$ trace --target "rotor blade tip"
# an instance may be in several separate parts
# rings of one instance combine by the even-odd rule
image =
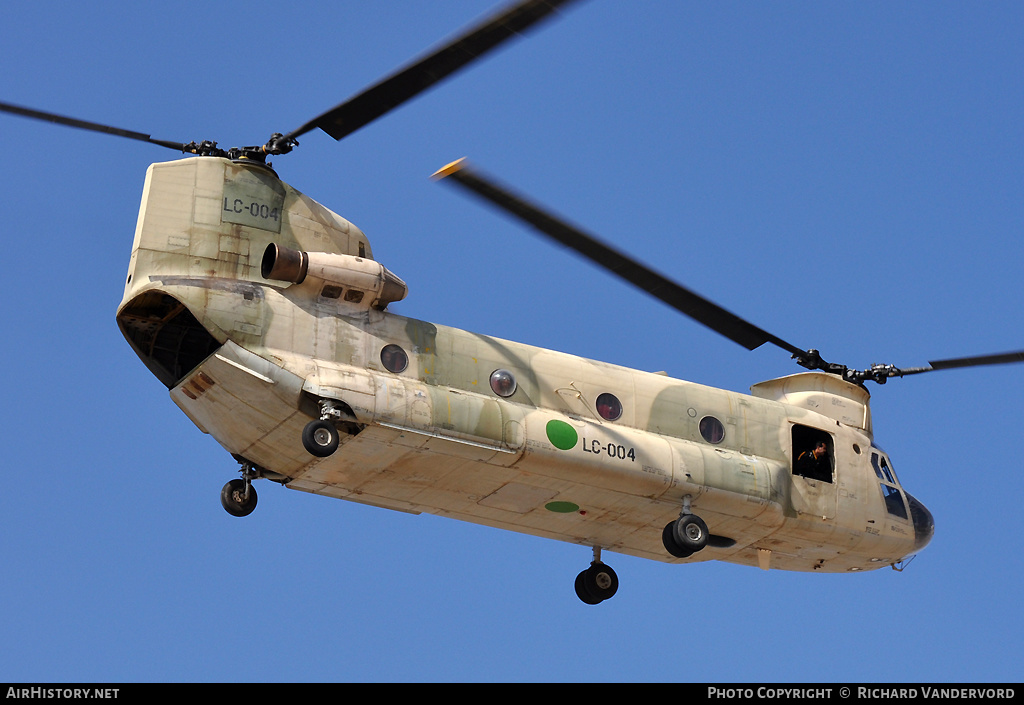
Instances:
[[[431,178],[435,180],[439,180],[451,175],[467,166],[465,157],[463,157],[446,165],[434,173]]]

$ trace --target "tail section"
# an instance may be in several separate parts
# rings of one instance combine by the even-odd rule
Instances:
[[[120,329],[144,363],[169,388],[229,339],[244,344],[259,344],[266,326],[261,269],[263,254],[271,243],[297,250],[373,259],[369,241],[357,227],[281,181],[269,167],[214,157],[197,157],[151,165],[148,170],[123,299],[116,314]]]

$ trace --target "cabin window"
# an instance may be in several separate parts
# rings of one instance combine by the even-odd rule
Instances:
[[[725,431],[724,426],[720,420],[713,416],[704,416],[699,423],[699,430],[702,437],[705,441],[714,444],[718,444],[724,439]]]
[[[364,296],[364,292],[360,290],[354,289],[350,289],[345,292],[344,299],[347,302],[351,303],[358,304],[362,301]]]
[[[331,284],[326,284],[323,288],[320,294],[321,297],[329,299],[337,299],[341,296],[343,289],[339,286]]]
[[[381,361],[384,367],[389,371],[395,373],[402,373],[408,366],[409,358],[405,351],[399,346],[394,344],[389,344],[382,349],[380,356]]]
[[[513,395],[517,388],[517,383],[512,373],[503,369],[497,369],[490,376],[490,386],[493,392],[501,397],[509,397]]]
[[[813,480],[833,483],[833,441],[830,434],[819,429],[800,425],[794,425],[792,431],[793,474]]]
[[[621,402],[616,396],[610,393],[602,393],[597,397],[596,404],[596,408],[601,418],[611,421],[617,420],[621,417],[623,409]]]
[[[886,457],[876,452],[872,454],[871,462],[876,475],[880,480],[879,484],[887,511],[891,515],[907,520],[908,515],[902,493],[898,486],[898,483]]]

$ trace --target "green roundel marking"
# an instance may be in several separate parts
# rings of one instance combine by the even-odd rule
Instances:
[[[569,424],[559,420],[550,420],[546,426],[546,431],[549,441],[557,448],[561,450],[568,450],[572,448],[576,445],[578,439],[578,435],[575,429]]]
[[[579,505],[571,502],[563,501],[554,501],[545,505],[546,509],[552,512],[559,513],[571,513],[579,511]]]

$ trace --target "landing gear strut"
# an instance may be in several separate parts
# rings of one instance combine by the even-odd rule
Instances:
[[[594,547],[594,559],[589,568],[578,574],[575,581],[575,591],[580,600],[587,604],[595,605],[610,598],[616,593],[618,586],[617,574],[600,560],[600,547]]]
[[[249,516],[256,507],[258,499],[256,491],[252,486],[251,480],[256,476],[250,463],[243,463],[241,479],[233,479],[224,486],[221,493],[222,506],[230,514],[237,517]]]
[[[707,545],[709,536],[708,528],[704,521],[696,515],[691,513],[690,506],[691,497],[687,495],[684,499],[683,507],[678,519],[668,523],[664,528],[662,534],[663,545],[670,555],[679,558],[686,558],[701,550]]]

